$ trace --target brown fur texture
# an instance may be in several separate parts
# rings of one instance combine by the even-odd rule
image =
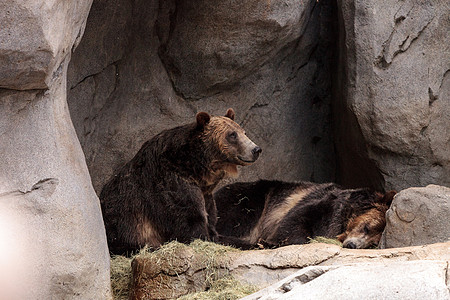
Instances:
[[[346,248],[367,248],[378,243],[385,225],[385,213],[391,202],[395,192],[390,192],[385,195],[365,189],[343,189],[334,183],[317,184],[309,182],[297,182],[293,183],[277,181],[260,180],[256,182],[231,184],[220,189],[214,195],[218,211],[218,217],[216,227],[219,234],[240,238],[250,244],[261,242],[267,245],[281,246],[293,244],[302,244],[307,242],[309,238],[320,236],[331,238],[339,238]]]
[[[238,165],[244,166],[253,163],[259,156],[261,149],[246,136],[244,131],[234,120],[234,111],[230,108],[224,117],[211,116],[205,112],[197,113],[196,122],[164,131],[146,142],[132,160],[116,173],[103,188],[100,198],[109,247],[112,253],[123,254],[147,245],[155,248],[172,239],[187,243],[196,238],[208,240],[217,240],[218,236],[214,226],[216,218],[216,206],[212,196],[213,189],[225,177],[236,174]]]

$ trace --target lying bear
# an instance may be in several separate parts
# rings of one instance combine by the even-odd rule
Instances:
[[[280,246],[294,244],[304,244],[311,238],[318,236],[337,238],[348,248],[367,248],[378,244],[386,223],[385,214],[391,203],[395,192],[389,192],[384,195],[365,189],[343,189],[334,183],[318,184],[307,182],[300,182],[292,183],[277,181],[260,180],[256,182],[244,183],[236,183],[223,187],[214,194],[218,212],[216,228],[219,233],[240,238],[250,244],[255,244],[260,241],[269,245]]]
[[[132,251],[147,245],[155,248],[168,241],[175,240],[182,242],[189,242],[193,239],[217,240],[217,233],[214,227],[216,216],[216,206],[211,194],[219,181],[228,176],[237,175],[237,166],[249,165],[255,162],[261,152],[261,148],[251,141],[240,126],[233,121],[235,115],[233,109],[229,109],[224,117],[210,115],[204,112],[197,113],[196,122],[164,131],[146,142],[132,160],[122,167],[120,171],[112,177],[104,187],[100,195],[101,206],[106,229],[108,244],[111,252],[120,254]]]

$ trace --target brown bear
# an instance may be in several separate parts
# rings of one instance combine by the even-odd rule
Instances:
[[[213,189],[223,178],[237,174],[237,166],[246,166],[256,161],[262,150],[246,136],[244,131],[234,120],[235,112],[229,108],[225,116],[211,116],[205,112],[199,112],[196,116],[196,121],[190,124],[163,131],[145,143],[132,160],[120,169],[103,188],[100,198],[110,252],[119,254],[128,253],[146,245],[155,248],[168,241],[189,242],[194,239],[217,240],[218,236],[214,227],[216,216],[216,206],[212,196]]]
[[[344,189],[333,183],[318,184],[309,182],[288,182],[261,180],[256,182],[236,183],[223,187],[214,194],[218,215],[216,227],[219,234],[239,238],[250,244],[261,242],[266,245],[281,246],[293,244],[304,244],[311,238],[322,236],[330,238],[337,238],[343,242],[343,246],[349,248],[367,248],[378,243],[385,225],[385,213],[392,201],[395,192],[389,192],[384,195],[367,189]]]

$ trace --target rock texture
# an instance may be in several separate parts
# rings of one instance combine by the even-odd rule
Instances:
[[[52,80],[56,78],[61,71],[61,64],[80,40],[83,34],[87,14],[91,6],[92,1],[79,1],[76,5],[65,1],[27,1],[13,0],[13,1],[0,1],[0,29],[0,76],[0,88],[20,90],[37,89],[46,89],[50,87]]]
[[[331,138],[331,72],[334,38],[332,27],[334,6],[326,1],[309,1],[291,0],[273,2],[255,1],[162,1],[96,0],[93,4],[87,24],[85,34],[70,63],[68,94],[69,106],[76,130],[84,151],[95,189],[99,192],[105,182],[116,169],[132,158],[144,142],[162,130],[193,121],[196,111],[207,111],[213,114],[223,114],[229,106],[235,108],[237,121],[243,126],[250,138],[263,148],[262,160],[250,168],[243,169],[240,179],[271,178],[298,180],[330,181],[334,179],[334,150]]]
[[[241,282],[263,288],[276,283],[270,290],[274,291],[283,286],[282,294],[292,289],[293,285],[286,286],[289,281],[306,283],[331,270],[337,271],[324,283],[317,283],[322,287],[314,291],[327,293],[329,297],[349,296],[354,298],[386,299],[387,292],[400,293],[409,300],[428,292],[442,300],[448,293],[446,286],[446,274],[450,257],[450,242],[422,246],[377,250],[345,249],[336,245],[320,244],[293,245],[272,250],[236,251],[224,250],[218,255],[209,256],[207,252],[197,252],[190,247],[185,245],[174,247],[170,254],[159,257],[137,256],[133,262],[133,279],[131,289],[132,299],[166,299],[205,289],[208,285],[207,279],[213,275],[216,279],[228,274]],[[361,280],[373,283],[368,294],[362,288],[366,286]],[[410,274],[405,284],[402,275],[394,276],[393,274]],[[268,292],[264,291],[255,295],[254,300]],[[408,293],[408,289],[415,285],[420,287]],[[307,290],[300,295],[306,295],[311,290]],[[322,284],[329,287],[323,289]]]
[[[370,186],[380,190],[400,189],[431,184],[450,185],[450,126],[448,121],[450,94],[448,78],[450,66],[448,5],[446,1],[422,1],[410,0],[385,3],[378,1],[312,1],[289,0],[273,2],[249,1],[165,1],[95,0],[88,21],[85,34],[69,66],[69,105],[74,124],[85,154],[95,189],[99,192],[107,179],[136,153],[144,142],[162,130],[191,121],[197,111],[204,110],[217,115],[232,106],[237,111],[237,120],[264,151],[259,164],[243,170],[240,180],[254,180],[258,178],[291,180],[336,181],[350,187]]]
[[[380,263],[389,264],[399,261],[412,261],[429,260],[450,261],[450,242],[421,246],[386,249],[379,250],[367,249],[347,249],[334,245],[320,244],[294,245],[272,250],[256,251],[246,251],[234,256],[228,268],[233,277],[244,282],[261,287],[265,287],[295,273],[300,269],[310,266],[333,266],[350,264],[355,263]]]
[[[413,186],[423,186],[430,184],[450,185],[450,92],[449,75],[450,66],[449,5],[447,1],[420,1],[412,0],[388,2],[356,0],[354,1],[338,1],[339,11],[338,15],[340,31],[338,74],[336,84],[336,99],[334,103],[336,135],[337,153],[339,160],[339,175],[344,183],[351,185],[363,185],[370,181],[375,186],[398,190]]]
[[[315,4],[311,1],[304,2],[293,0],[265,3],[258,1],[250,1],[242,2],[238,1],[228,2],[203,0],[194,2],[190,1],[181,1],[178,5],[167,8],[174,10],[170,22],[172,31],[160,26],[159,31],[162,44],[162,57],[167,67],[175,88],[184,98],[197,99],[223,92],[225,88],[235,86],[241,81],[259,69],[269,60],[275,58],[281,49],[290,43],[298,40],[305,30]]]
[[[83,154],[70,118],[66,100],[66,73],[71,51],[81,37],[92,1],[17,1],[9,2],[1,1],[0,6],[0,75],[0,94],[0,250],[0,299],[110,299],[109,268],[109,258],[101,215],[99,201],[93,189]]]
[[[263,290],[243,298],[243,300],[306,299],[410,299],[429,299],[444,300],[449,299],[450,293],[446,283],[448,268],[448,261],[429,261],[407,262],[398,261],[391,263],[371,264],[363,263],[330,267],[308,267]]]
[[[429,244],[439,242],[450,241],[450,188],[434,185],[430,185],[422,188],[410,188],[402,191],[396,195],[390,209],[387,212],[387,225],[380,242],[380,247],[385,248],[390,248]]]

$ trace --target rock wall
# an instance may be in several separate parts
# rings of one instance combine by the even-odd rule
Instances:
[[[68,100],[72,118],[84,151],[95,189],[98,193],[105,182],[116,169],[132,158],[144,142],[162,130],[193,121],[196,111],[207,111],[213,114],[224,114],[229,106],[237,112],[237,121],[243,126],[250,138],[263,148],[263,154],[257,164],[243,169],[239,180],[254,180],[259,177],[298,180],[330,181],[335,179],[335,156],[331,133],[331,72],[334,43],[333,23],[334,5],[329,2],[291,0],[273,2],[249,1],[132,1],[126,0],[102,1],[96,0],[93,4],[82,41],[74,54],[69,67]]]
[[[162,130],[191,121],[197,111],[204,110],[214,114],[223,114],[229,106],[237,110],[237,120],[263,149],[263,155],[257,165],[242,170],[241,180],[268,178],[292,180],[336,181],[350,187],[369,186],[379,189],[396,189],[431,184],[450,185],[450,139],[448,70],[450,69],[448,4],[444,1],[398,1],[393,4],[376,1],[312,1],[288,0],[275,2],[247,1],[163,1],[95,0],[91,10],[85,34],[70,63],[68,94],[70,111],[85,154],[95,189],[99,191],[111,174],[132,157],[146,140]]]
[[[369,180],[377,186],[400,190],[412,186],[424,186],[428,184],[450,185],[450,92],[449,75],[450,65],[449,6],[447,1],[374,1],[356,0],[354,1],[338,1],[338,11],[340,34],[339,53],[339,67],[335,89],[334,113],[339,176],[344,183],[350,185],[359,185]]]
[[[0,270],[0,299],[110,299],[109,258],[99,202],[93,188],[83,154],[71,121],[66,100],[66,74],[71,52],[81,37],[90,7],[91,0],[74,2],[62,1],[0,1],[0,95]]]

